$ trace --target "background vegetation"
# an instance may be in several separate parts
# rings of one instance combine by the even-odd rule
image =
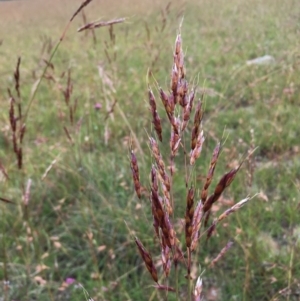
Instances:
[[[132,235],[137,234],[155,254],[159,254],[154,242],[149,204],[146,192],[140,201],[135,196],[130,173],[129,148],[134,147],[140,163],[142,185],[148,187],[151,158],[146,135],[152,131],[147,96],[146,74],[149,68],[163,88],[168,89],[173,47],[180,20],[184,17],[182,30],[188,79],[197,85],[199,91],[205,90],[205,115],[204,119],[205,147],[194,171],[195,181],[201,186],[216,141],[228,136],[216,172],[216,179],[239,162],[249,149],[258,146],[250,165],[245,164],[232,185],[214,209],[214,216],[248,195],[261,194],[219,228],[208,244],[201,244],[199,255],[203,279],[205,300],[300,300],[300,208],[299,198],[300,176],[299,144],[300,130],[299,83],[300,77],[299,26],[300,8],[299,1],[252,0],[176,1],[169,6],[161,1],[94,1],[84,9],[87,22],[97,19],[127,18],[125,23],[88,32],[77,33],[76,29],[84,24],[82,13],[73,21],[49,68],[29,109],[30,97],[57,41],[80,1],[57,1],[13,1],[0,3],[0,160],[1,164],[0,197],[10,200],[15,204],[0,203],[0,280],[0,300],[83,300],[87,297],[79,282],[94,300],[165,300],[165,296],[153,291],[151,280],[137,251]],[[9,120],[10,105],[7,88],[22,105],[23,113],[29,108],[23,145],[23,168],[19,170],[11,142],[12,133]],[[207,264],[231,238],[235,244],[214,269],[205,269]],[[267,54],[275,58],[275,64],[259,66],[247,66],[246,61]],[[13,72],[20,56],[20,98],[16,96]],[[175,194],[185,199],[185,187],[181,177],[174,179]],[[73,88],[68,104],[63,93],[67,88],[68,74]],[[26,185],[32,179],[29,202],[26,207]]]

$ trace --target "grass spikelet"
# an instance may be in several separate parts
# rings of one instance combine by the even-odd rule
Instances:
[[[225,189],[231,184],[235,177],[240,167],[240,166],[237,168],[235,168],[231,170],[227,173],[223,175],[223,176],[218,183],[213,194],[208,198],[204,204],[203,209],[204,212],[206,212],[210,210],[214,202],[215,203],[217,201]]]
[[[195,147],[191,152],[190,157],[190,165],[194,165],[195,162],[199,157],[201,153],[203,144],[205,140],[204,135],[202,130],[201,133],[198,135]]]
[[[23,140],[26,130],[26,126],[24,123],[21,127],[20,131],[20,135],[19,140],[20,144],[22,144]]]
[[[21,57],[18,57],[18,59],[15,72],[14,73],[15,85],[15,89],[17,93],[18,98],[20,99],[21,96],[20,91],[20,74],[19,70],[21,61]]]
[[[226,218],[227,217],[231,214],[235,212],[245,205],[250,199],[249,197],[247,198],[246,198],[242,200],[228,209],[218,217],[217,222],[219,222]]]
[[[161,121],[157,112],[156,105],[156,103],[154,95],[151,89],[149,89],[148,94],[149,98],[149,102],[151,110],[152,116],[152,122],[154,126],[156,132],[160,141],[162,142],[162,132]]]
[[[168,214],[164,214],[164,217],[161,228],[162,230],[163,236],[164,234],[165,241],[169,248],[171,248],[175,243],[175,232],[173,227],[170,221],[169,215]]]
[[[208,229],[207,234],[207,239],[209,239],[214,231],[218,223],[229,216],[231,214],[235,212],[245,205],[250,199],[250,197],[249,197],[242,200],[228,209],[217,218]]]
[[[157,271],[153,262],[152,258],[150,254],[145,248],[138,238],[136,236],[135,241],[137,246],[140,254],[146,266],[146,267],[151,275],[152,279],[157,283],[158,283],[158,280]]]
[[[210,165],[208,173],[206,179],[205,183],[201,192],[201,200],[203,204],[206,202],[207,197],[208,193],[208,189],[210,185],[213,178],[214,172],[217,162],[221,150],[221,146],[220,141],[216,146],[213,152],[212,158],[210,162]]]
[[[198,138],[200,131],[200,126],[202,119],[203,114],[202,109],[202,103],[200,100],[197,105],[197,106],[194,118],[194,122],[192,131],[191,144],[191,149],[192,151],[195,149],[198,139]]]
[[[191,241],[192,239],[191,248],[190,246],[191,250],[192,251],[196,249],[199,237],[199,233],[202,219],[203,215],[203,206],[201,201],[199,201],[196,207],[194,212],[194,216],[192,222],[192,234]]]
[[[193,108],[194,97],[195,95],[195,90],[193,89],[190,93],[188,98],[188,102],[186,106],[184,106],[183,115],[183,121],[181,130],[184,131],[187,125],[190,118],[190,115]]]
[[[13,97],[12,98],[11,96],[10,101],[9,118],[11,126],[12,131],[15,132],[16,132],[16,121],[14,107],[15,101]]]
[[[199,276],[196,283],[194,290],[194,301],[200,301],[203,299],[201,298],[202,290],[203,286],[201,277]]]
[[[166,172],[165,165],[161,156],[157,143],[154,138],[150,137],[150,144],[153,156],[154,156],[158,170],[160,176],[162,189],[165,197],[164,199],[169,214],[172,214],[172,210],[170,192],[171,186],[169,177]]]
[[[171,250],[166,243],[164,236],[162,236],[161,252],[161,256],[163,265],[163,269],[166,277],[168,277],[171,269],[171,265],[170,252]]]
[[[233,241],[232,243],[231,241],[226,244],[226,245],[220,252],[211,262],[209,266],[210,268],[214,267],[214,266],[227,252],[232,246],[233,245]]]
[[[187,193],[186,204],[185,223],[185,237],[187,249],[191,247],[192,240],[193,226],[192,226],[194,214],[194,190],[192,186]]]
[[[21,169],[22,169],[23,165],[23,154],[22,147],[19,147],[17,151],[17,156],[18,168]]]
[[[135,155],[133,151],[131,149],[131,163],[130,161],[132,173],[135,190],[138,197],[139,198],[141,198],[141,187],[139,175],[139,169],[137,160]]]

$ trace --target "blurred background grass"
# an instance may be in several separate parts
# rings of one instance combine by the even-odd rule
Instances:
[[[152,222],[146,194],[139,202],[134,193],[131,179],[128,152],[132,139],[140,164],[142,184],[147,187],[151,159],[147,144],[147,133],[151,133],[151,122],[148,109],[146,75],[149,68],[164,89],[168,89],[174,41],[183,15],[184,19],[182,31],[188,80],[198,85],[198,89],[206,89],[204,129],[207,142],[193,174],[200,189],[215,144],[223,135],[228,137],[218,165],[216,179],[235,165],[245,154],[252,144],[258,147],[254,156],[255,167],[251,186],[247,184],[249,168],[245,165],[224,198],[235,203],[249,194],[262,194],[217,229],[217,233],[208,244],[202,244],[198,257],[202,270],[231,238],[235,245],[214,269],[206,269],[204,274],[205,300],[299,300],[300,293],[299,190],[300,184],[299,135],[299,32],[300,5],[298,1],[252,1],[175,1],[167,8],[168,2],[154,1],[94,1],[84,9],[87,21],[127,17],[126,23],[113,26],[113,40],[108,28],[96,29],[95,34],[75,32],[84,22],[81,14],[75,19],[52,62],[55,68],[49,68],[30,110],[26,123],[27,128],[23,146],[24,168],[19,172],[12,148],[9,121],[9,99],[6,88],[14,89],[13,75],[18,57],[22,57],[21,68],[21,101],[25,112],[33,89],[55,45],[72,14],[80,6],[80,1],[24,1],[0,2],[0,160],[9,177],[1,176],[1,196],[13,200],[15,205],[1,204],[0,228],[1,238],[0,300],[84,300],[84,291],[76,284],[63,286],[67,278],[73,278],[84,286],[94,300],[165,300],[166,296],[153,293],[151,280],[139,256],[129,230],[138,235],[155,254],[160,254],[153,239]],[[71,104],[78,104],[72,125],[62,91],[66,87],[68,70],[71,70],[72,93]],[[185,190],[181,169],[178,162],[179,173],[174,178],[174,193],[178,201],[184,200]],[[261,66],[247,66],[246,61],[267,54],[275,58],[275,64]],[[24,209],[22,197],[29,177],[32,183],[28,212]],[[214,216],[227,208],[225,200],[216,206]],[[185,204],[178,204],[182,218]],[[68,130],[73,142],[66,136],[64,128]],[[50,165],[50,171],[44,179],[43,175]],[[100,111],[95,109],[96,104],[102,104]],[[140,149],[133,138],[139,141]]]

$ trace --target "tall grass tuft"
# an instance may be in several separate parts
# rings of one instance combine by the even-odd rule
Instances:
[[[210,189],[218,159],[222,149],[222,143],[218,142],[212,154],[212,158],[208,164],[208,172],[202,188],[195,181],[195,167],[202,151],[205,140],[203,125],[203,112],[204,100],[203,93],[194,107],[194,100],[196,96],[196,87],[189,85],[186,75],[181,33],[179,32],[175,41],[169,91],[167,92],[161,87],[157,87],[158,93],[165,111],[167,122],[161,119],[158,112],[158,104],[154,93],[149,84],[148,95],[153,127],[153,133],[149,138],[149,146],[154,161],[150,173],[149,196],[152,213],[154,231],[160,251],[161,270],[156,267],[159,260],[155,259],[136,236],[135,240],[140,254],[155,284],[155,289],[176,294],[176,300],[203,300],[202,295],[203,285],[202,276],[195,277],[191,267],[204,264],[197,261],[197,252],[206,245],[201,243],[201,238],[206,235],[206,240],[210,239],[213,234],[218,223],[242,207],[250,198],[246,198],[229,208],[208,226],[212,206],[220,197],[224,191],[232,182],[240,169],[243,162],[223,175],[214,189]],[[179,217],[180,212],[177,208],[183,198],[175,198],[173,179],[176,173],[181,175],[185,183],[186,197],[185,213],[183,217],[184,225],[180,230],[175,230],[175,219]],[[141,198],[140,188],[141,186],[136,155],[131,150],[131,166],[134,185],[137,196]],[[225,254],[232,247],[232,242],[228,242],[216,257],[206,266],[211,269]],[[181,274],[181,270],[185,271],[186,287],[182,286],[182,282],[179,278]],[[183,169],[176,166],[176,161],[183,162]],[[169,148],[166,138],[169,133]],[[163,154],[161,149],[170,149]],[[189,125],[192,114],[194,118]]]

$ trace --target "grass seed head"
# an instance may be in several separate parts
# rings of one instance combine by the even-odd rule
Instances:
[[[185,237],[187,249],[191,247],[192,240],[193,226],[192,226],[194,214],[194,190],[192,186],[187,193],[186,204],[185,224]]]
[[[203,204],[206,202],[207,197],[208,193],[208,189],[210,185],[213,178],[214,172],[217,162],[221,150],[221,146],[220,141],[215,148],[213,152],[212,158],[210,164],[209,170],[206,179],[206,181],[201,192],[201,200]]]
[[[194,165],[195,162],[199,157],[201,153],[203,144],[205,140],[203,133],[203,131],[200,131],[202,132],[198,135],[195,147],[191,152],[190,157],[190,165]]]
[[[214,267],[214,266],[227,252],[232,246],[233,245],[233,241],[232,243],[231,241],[226,244],[226,245],[220,252],[211,262],[209,266],[210,267]]]
[[[136,157],[133,151],[131,151],[131,167],[134,184],[135,190],[138,197],[141,198],[141,187],[139,175],[139,169]]]
[[[162,142],[162,130],[161,121],[156,109],[156,103],[154,95],[151,89],[149,89],[149,94],[148,92],[149,98],[149,102],[151,110],[152,116],[152,122],[154,126],[156,132],[160,141]]]
[[[202,111],[202,103],[200,100],[197,105],[197,106],[194,118],[194,123],[192,131],[191,146],[191,150],[194,150],[195,146],[196,148],[197,141],[200,131],[200,126],[202,119],[203,112]]]
[[[199,201],[196,207],[194,212],[194,216],[192,222],[192,236],[191,251],[195,250],[196,249],[199,237],[199,233],[203,215],[203,206],[201,201]]]
[[[199,275],[194,290],[194,301],[200,301],[202,300],[201,296],[203,287],[202,280]]]
[[[157,283],[158,281],[157,271],[154,265],[152,258],[150,254],[145,248],[138,238],[136,236],[135,241],[141,256],[147,268],[151,275],[153,280]]]

